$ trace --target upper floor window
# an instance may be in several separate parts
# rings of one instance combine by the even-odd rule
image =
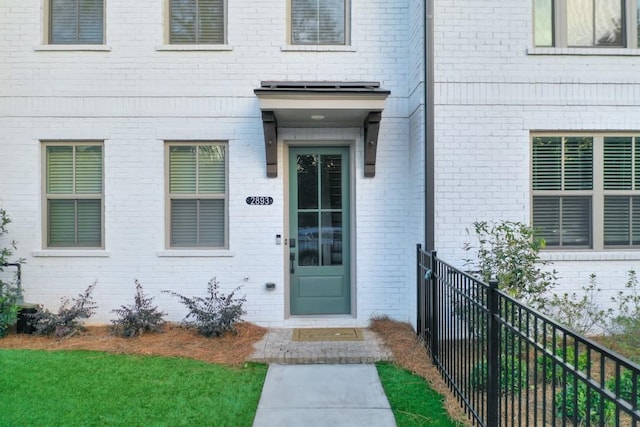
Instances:
[[[173,142],[166,145],[167,167],[167,188],[168,248],[227,248],[227,178],[226,143],[213,143]]]
[[[170,0],[169,29],[169,42],[172,44],[225,44],[225,21],[224,0]]]
[[[54,143],[44,144],[44,178],[45,233],[46,248],[77,248],[82,247],[99,248],[103,247],[103,147],[101,142]]]
[[[347,29],[348,15],[347,0],[291,0],[291,44],[306,45],[345,45],[347,42]]]
[[[50,44],[104,44],[104,0],[50,0],[49,7],[49,23],[48,40]]]
[[[535,15],[534,36],[536,47],[575,47],[580,48],[589,47],[628,48],[640,48],[640,14],[640,0],[534,0]]]
[[[640,247],[640,135],[605,134],[601,135],[534,136],[532,140],[532,209],[533,225],[539,235],[544,238],[548,247],[602,249]]]

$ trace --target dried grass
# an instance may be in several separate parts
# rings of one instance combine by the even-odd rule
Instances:
[[[450,391],[436,368],[432,363],[426,347],[421,343],[412,327],[408,324],[395,321],[385,317],[371,319],[370,329],[378,334],[392,352],[396,363],[400,366],[420,376],[429,382],[430,386],[444,397],[444,405],[451,418],[462,425],[471,425],[459,403]]]
[[[267,330],[254,324],[244,322],[237,325],[237,334],[227,334],[219,338],[207,338],[199,335],[194,331],[175,324],[166,324],[163,333],[149,333],[137,338],[120,338],[109,333],[106,326],[91,326],[84,332],[62,340],[23,334],[11,334],[0,340],[0,348],[40,349],[45,350],[91,350],[122,354],[154,355],[172,357],[182,357],[200,360],[207,362],[236,366],[243,364],[254,351],[253,344],[261,340]]]

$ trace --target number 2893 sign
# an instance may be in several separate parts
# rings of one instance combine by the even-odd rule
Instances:
[[[273,203],[273,198],[269,196],[250,196],[246,198],[246,201],[247,205],[272,205]]]

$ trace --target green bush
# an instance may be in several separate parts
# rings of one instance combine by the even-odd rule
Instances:
[[[504,394],[519,394],[522,389],[526,387],[527,381],[527,368],[526,363],[519,358],[509,355],[502,355],[500,358],[500,391]],[[481,391],[487,390],[488,384],[488,362],[484,360],[475,365],[471,371],[471,384],[476,390]]]
[[[632,371],[628,370],[624,370],[620,376],[619,392],[619,396],[627,401],[631,404],[633,404],[633,378]],[[606,387],[615,393],[616,391],[616,384],[617,382],[615,377],[609,379],[606,383]],[[636,402],[636,406],[640,409],[640,392],[635,395]],[[640,375],[636,379],[636,390],[640,391]]]
[[[593,390],[589,390],[586,384],[581,381],[577,381],[577,388],[573,380],[567,383],[564,387],[565,393],[558,393],[556,399],[556,407],[558,416],[576,420],[578,424],[582,425],[587,422],[610,426],[614,425],[615,409],[614,403],[605,398],[604,407],[604,413],[601,415],[600,407],[602,398],[600,394]],[[589,402],[589,409],[587,414],[587,402]]]
[[[95,313],[97,306],[94,302],[91,295],[96,284],[95,282],[82,293],[78,295],[78,298],[63,298],[61,305],[57,313],[53,313],[46,309],[40,309],[35,313],[30,315],[31,319],[31,324],[34,326],[36,335],[42,335],[53,336],[60,339],[69,337],[80,331],[84,330],[81,319],[86,319]]]
[[[619,313],[611,318],[610,332],[614,337],[617,346],[618,346],[631,357],[640,358],[640,293],[637,275],[633,269],[628,272],[628,278],[625,291],[620,291],[612,300],[613,305],[619,307]]]
[[[555,286],[557,279],[555,271],[548,271],[544,267],[549,263],[539,258],[539,251],[545,247],[544,239],[537,237],[533,228],[519,222],[505,221],[494,223],[483,221],[473,222],[475,234],[478,242],[477,247],[467,242],[463,248],[467,251],[476,250],[475,258],[466,260],[466,265],[471,268],[478,277],[486,283],[493,279],[497,279],[499,288],[520,301],[535,308],[542,308],[546,302],[545,294]]]
[[[134,304],[127,306],[124,305],[117,309],[111,310],[118,315],[117,319],[112,320],[111,332],[115,335],[129,338],[141,335],[146,332],[161,332],[165,322],[162,317],[167,314],[160,311],[157,307],[152,305],[153,297],[147,297],[143,292],[142,285],[135,279],[136,289],[136,293],[134,297]]]
[[[202,335],[207,337],[220,336],[228,332],[235,332],[235,326],[241,319],[245,312],[242,307],[243,303],[246,301],[244,297],[240,298],[235,298],[235,292],[240,288],[237,288],[229,294],[225,295],[219,292],[219,284],[214,277],[208,284],[208,297],[204,298],[200,297],[196,297],[188,298],[173,291],[165,290],[161,292],[168,293],[179,298],[180,302],[187,307],[189,311],[183,322],[184,326],[195,328]],[[190,318],[194,320],[187,320]]]
[[[547,383],[552,383],[555,377],[555,384],[561,385],[564,381],[564,370],[559,362],[557,362],[547,355],[539,355],[536,360],[536,364],[541,375]],[[569,364],[574,365],[575,361],[575,350],[573,346],[562,347],[558,345],[555,349],[554,354]],[[579,352],[576,369],[586,373],[588,360],[586,352]],[[571,374],[567,374],[567,378],[571,378]]]
[[[584,335],[605,324],[613,312],[613,309],[601,309],[598,302],[598,294],[600,291],[596,284],[596,274],[591,274],[589,280],[589,284],[582,287],[582,294],[580,297],[576,292],[568,293],[563,293],[562,295],[554,294],[548,302],[548,306],[545,311],[551,315],[557,322],[578,333]]]
[[[19,294],[16,286],[12,283],[4,281],[0,278],[0,338],[6,336],[10,327],[16,323],[19,309],[17,303]],[[4,264],[8,263],[10,258],[13,254],[15,247],[15,242],[11,241],[8,247],[0,248],[0,271],[3,271]],[[7,233],[7,226],[11,221],[5,210],[0,209],[0,237]]]

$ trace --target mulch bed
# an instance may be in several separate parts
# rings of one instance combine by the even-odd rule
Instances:
[[[0,340],[0,348],[38,349],[45,350],[91,350],[122,354],[154,355],[172,357],[182,357],[200,360],[207,362],[237,366],[243,364],[254,351],[253,344],[261,339],[268,330],[250,323],[239,323],[237,327],[237,334],[227,334],[220,338],[207,338],[197,334],[194,330],[188,329],[176,324],[166,324],[163,333],[150,333],[134,338],[125,338],[117,337],[109,333],[106,326],[93,326],[87,327],[86,331],[62,340],[57,340],[53,338],[21,334],[11,334]]]

